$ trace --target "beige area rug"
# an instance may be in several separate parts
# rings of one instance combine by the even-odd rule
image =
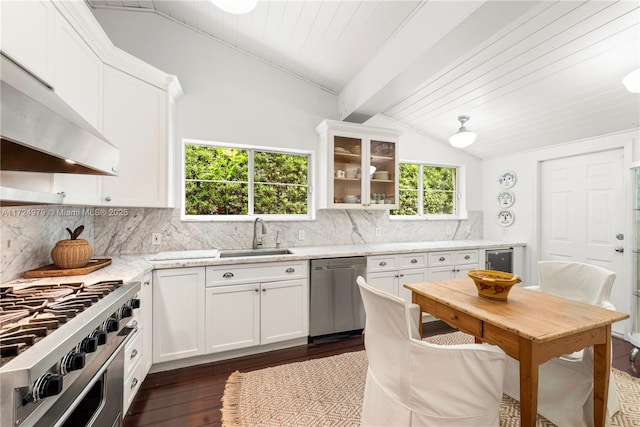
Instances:
[[[225,427],[268,426],[359,426],[360,415],[367,365],[366,355],[363,350],[329,357],[284,365],[246,373],[235,372],[228,378],[223,398],[222,420]],[[611,426],[619,427],[640,426],[640,380],[614,368],[622,410],[611,419]],[[518,427],[520,414],[518,402],[505,395],[502,402],[500,416],[500,427]],[[427,341],[442,344],[451,344],[472,341],[472,336],[457,332],[428,338]],[[555,425],[540,416],[537,425],[541,427],[550,427]]]

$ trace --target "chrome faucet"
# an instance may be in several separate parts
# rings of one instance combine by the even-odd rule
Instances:
[[[263,246],[262,235],[266,233],[266,228],[263,219],[258,217],[255,221],[254,224],[252,247],[254,249],[262,248]],[[262,227],[261,229],[261,233],[260,231],[259,235],[257,229],[259,221],[260,222]]]

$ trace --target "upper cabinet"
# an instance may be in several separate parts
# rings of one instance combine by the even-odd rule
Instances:
[[[55,78],[55,84],[54,89],[56,93],[98,131],[102,131],[103,87],[103,63],[63,16],[58,15],[55,24],[55,46],[54,50]]]
[[[396,130],[373,127],[344,122],[325,120],[315,129],[319,135],[318,166],[318,207],[330,209],[397,209],[399,193],[398,186],[399,173],[398,154],[398,139],[401,133]]]
[[[104,136],[120,149],[120,168],[118,177],[103,177],[103,204],[115,206],[163,207],[171,206],[173,202],[171,196],[173,189],[170,182],[168,123],[168,97],[167,92],[109,66],[105,66],[104,85],[105,94],[104,113]]]
[[[52,192],[64,194],[64,204],[135,207],[174,207],[173,168],[173,108],[175,100],[183,94],[176,76],[169,75],[115,47],[108,38],[84,2],[28,1],[1,1],[0,5],[2,22],[1,43],[2,52],[47,85],[92,126],[120,150],[120,162],[117,178],[91,175],[54,174],[32,173],[37,176],[38,191],[46,191],[45,186]],[[21,189],[30,190],[26,183]]]
[[[3,53],[50,87],[54,87],[54,50],[56,10],[51,2],[45,1],[1,1],[0,6],[1,26],[0,49]]]

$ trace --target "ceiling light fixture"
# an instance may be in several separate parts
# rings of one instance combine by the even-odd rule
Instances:
[[[233,14],[245,14],[250,12],[254,9],[258,2],[258,0],[211,0],[213,4],[225,12]]]
[[[469,116],[463,115],[458,117],[459,122],[460,120],[461,126],[457,133],[450,137],[449,141],[452,146],[458,148],[464,148],[474,143],[476,138],[477,134],[466,129],[464,125],[470,118]]]
[[[640,93],[640,68],[639,68],[627,75],[622,81],[627,90],[633,93]]]

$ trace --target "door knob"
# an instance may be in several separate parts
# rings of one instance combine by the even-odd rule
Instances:
[[[624,240],[624,234],[620,233],[618,234],[616,234],[616,239],[619,240]]]
[[[623,246],[619,246],[615,248],[615,251],[619,253],[623,253],[624,252],[624,248]]]

